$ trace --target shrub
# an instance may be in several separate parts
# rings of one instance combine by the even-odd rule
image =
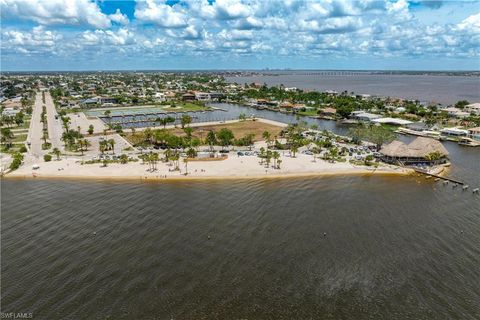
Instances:
[[[22,145],[19,150],[19,152],[23,153],[27,152],[27,150],[26,146]]]
[[[13,170],[15,170],[19,168],[23,160],[23,155],[20,153],[15,153],[13,156],[13,160],[10,165],[10,169]]]
[[[46,142],[48,143],[43,143],[42,146],[42,150],[47,150],[51,148],[51,143],[50,143]]]
[[[48,154],[44,155],[44,161],[47,162],[51,161],[52,160],[52,156]]]

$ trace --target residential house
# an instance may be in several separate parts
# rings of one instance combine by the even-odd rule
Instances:
[[[465,112],[472,113],[478,116],[480,116],[480,103],[471,103],[473,104],[466,105],[463,110]]]

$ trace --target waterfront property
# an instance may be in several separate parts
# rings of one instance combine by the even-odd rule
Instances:
[[[380,151],[382,160],[388,163],[404,165],[428,165],[428,166],[445,163],[449,154],[445,147],[438,141],[430,138],[422,137],[418,137],[410,143],[406,144],[400,141],[396,140],[385,146]]]
[[[441,130],[440,131],[441,135],[445,136],[446,137],[463,137],[467,135],[468,133],[468,131],[463,129],[460,129],[456,127],[453,127],[449,128],[445,128]]]
[[[472,128],[468,129],[468,137],[475,140],[480,141],[480,127],[474,127],[476,128]]]
[[[460,146],[461,145],[475,147],[479,147],[480,145],[480,127],[475,127],[477,128],[472,128],[468,129],[468,133],[466,137],[462,137],[459,141]]]
[[[413,122],[408,120],[397,118],[393,118],[388,117],[384,118],[380,118],[374,119],[371,121],[374,123],[386,124],[399,126],[404,125],[408,125],[413,123]]]
[[[480,103],[471,103],[473,104],[469,104],[464,107],[464,112],[472,113],[476,115],[480,115]]]

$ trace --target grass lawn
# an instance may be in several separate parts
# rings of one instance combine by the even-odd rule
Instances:
[[[223,128],[228,128],[232,131],[236,139],[241,138],[251,133],[255,135],[254,141],[258,141],[263,140],[262,135],[264,131],[268,131],[272,137],[279,135],[283,127],[276,126],[258,121],[243,121],[232,123],[206,126],[198,127],[192,127],[193,131],[192,135],[195,137],[204,139],[210,130],[218,132]],[[169,131],[177,135],[181,136],[185,135],[184,131],[180,127],[175,129],[170,129]]]
[[[244,121],[242,122],[196,127],[192,127],[193,130],[192,135],[203,140],[207,137],[208,131],[212,130],[215,132],[219,132],[223,128],[228,128],[232,131],[236,139],[241,138],[251,133],[255,135],[254,141],[258,141],[263,140],[262,135],[264,131],[268,131],[271,134],[272,138],[279,135],[283,127],[281,127],[257,121]],[[125,137],[130,143],[135,144],[142,141],[141,132],[137,132],[133,138],[131,133],[127,133]],[[185,132],[180,127],[173,129],[166,129],[170,132],[179,136],[185,136]]]
[[[174,105],[177,107],[171,108],[169,107],[163,108],[163,110],[169,112],[188,111],[199,111],[210,110],[211,108],[187,102],[185,103],[179,103]]]
[[[13,141],[12,139],[12,142],[16,143],[17,142],[22,142],[26,140],[27,138],[27,134],[16,134],[15,133]]]
[[[7,125],[2,126],[2,128],[19,129],[29,129],[30,121],[31,120],[26,120],[19,126],[14,125],[12,126],[5,126]]]
[[[299,115],[306,116],[317,116],[318,114],[318,110],[313,109],[311,110],[302,111],[298,112]]]

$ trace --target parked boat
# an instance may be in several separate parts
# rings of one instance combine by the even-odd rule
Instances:
[[[479,147],[480,145],[480,141],[475,140],[471,138],[465,137],[464,137],[460,139],[458,143],[460,145],[472,147]]]

